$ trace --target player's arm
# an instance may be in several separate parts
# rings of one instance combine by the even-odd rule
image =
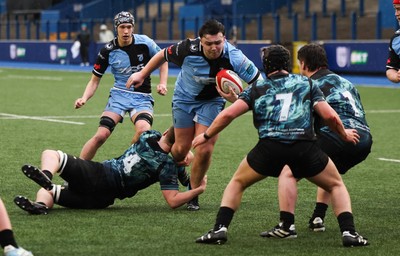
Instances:
[[[205,176],[202,181],[199,187],[183,192],[179,192],[178,190],[162,190],[163,195],[169,206],[173,209],[174,209],[183,205],[188,202],[195,197],[201,194],[205,191],[207,183],[207,176]]]
[[[336,133],[345,141],[355,144],[359,142],[359,135],[355,129],[345,129],[342,122],[340,118],[336,112],[327,102],[323,101],[319,101],[314,107],[314,109],[320,117],[324,119],[325,123],[329,126],[330,129]]]
[[[91,78],[86,87],[82,97],[77,99],[75,102],[75,108],[77,109],[82,107],[95,93],[99,85],[101,78],[93,74],[92,74]]]
[[[204,133],[202,133],[195,137],[192,143],[193,148],[195,148],[199,145],[205,143],[209,139],[216,135],[220,132],[226,127],[237,117],[245,113],[249,110],[249,106],[247,104],[244,100],[238,99],[231,105],[227,108],[220,112],[216,118]]]
[[[400,81],[400,71],[399,71],[395,69],[391,68],[386,71],[386,75],[389,80],[395,83],[399,83]]]
[[[165,62],[160,66],[159,70],[160,72],[160,81],[158,85],[157,86],[157,93],[161,95],[166,95],[168,91],[167,88],[168,70],[168,64],[169,63]]]
[[[160,51],[155,55],[154,55],[141,71],[133,73],[128,79],[126,83],[126,88],[129,89],[132,85],[136,88],[140,86],[143,82],[146,77],[150,76],[150,75],[155,69],[159,68],[162,64],[166,62],[166,61],[164,57],[164,53],[165,49],[164,49]]]

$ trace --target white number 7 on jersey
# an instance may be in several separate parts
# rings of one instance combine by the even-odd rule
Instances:
[[[292,100],[292,93],[289,93],[285,94],[277,94],[276,97],[277,100],[282,100],[283,102],[283,104],[281,110],[279,121],[286,121],[288,118],[290,107]]]

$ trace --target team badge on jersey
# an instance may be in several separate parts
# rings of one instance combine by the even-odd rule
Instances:
[[[197,44],[194,44],[190,45],[190,51],[193,52],[197,52],[198,51],[198,47]]]
[[[113,43],[111,42],[107,44],[106,43],[105,48],[108,50],[110,50],[114,48],[113,45]]]
[[[139,61],[143,61],[144,57],[143,54],[139,54],[138,56],[137,54],[137,57]]]

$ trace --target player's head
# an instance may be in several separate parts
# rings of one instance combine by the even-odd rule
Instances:
[[[171,127],[170,127],[164,132],[162,136],[165,137],[165,142],[170,146],[171,146],[175,143],[174,128],[172,125]]]
[[[224,48],[225,38],[225,29],[224,25],[215,19],[212,19],[205,22],[199,31],[199,35],[201,42],[203,52],[205,56],[209,59],[216,59],[220,57]]]
[[[133,15],[129,12],[123,11],[119,13],[114,17],[114,27],[117,34],[119,43],[123,45],[125,45],[131,43],[133,32],[134,25],[135,23]]]
[[[400,0],[393,0],[393,6],[395,10],[395,16],[399,23],[400,25]]]
[[[297,57],[300,63],[301,69],[306,69],[311,72],[317,71],[318,69],[323,68],[328,68],[328,62],[326,53],[324,49],[321,45],[313,43],[312,44],[308,44],[304,46],[303,46],[298,50]]]
[[[220,22],[214,19],[210,19],[203,24],[199,31],[199,36],[200,38],[205,36],[206,35],[216,35],[219,33],[221,33],[224,37],[225,35],[225,29],[224,25]]]
[[[261,50],[261,56],[264,69],[266,75],[276,71],[280,71],[284,70],[289,72],[291,71],[290,66],[290,54],[289,50],[284,47],[280,45],[270,45],[272,46],[263,47]]]
[[[130,12],[124,11],[123,11],[114,16],[114,27],[117,32],[117,30],[119,25],[124,24],[131,24],[133,28],[134,27],[135,21],[133,16]]]

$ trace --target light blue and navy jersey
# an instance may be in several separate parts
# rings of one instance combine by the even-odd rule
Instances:
[[[97,57],[92,73],[98,77],[102,77],[109,65],[111,68],[111,72],[114,76],[115,80],[114,83],[114,87],[123,90],[127,90],[125,85],[130,75],[141,70],[158,51],[162,50],[155,42],[146,35],[134,34],[132,44],[123,47],[119,47],[117,38],[105,45],[100,51]],[[144,80],[143,85],[136,89],[132,87],[128,90],[145,93],[151,93],[151,81],[149,76]]]
[[[314,131],[313,112],[313,106],[319,101],[324,101],[323,95],[320,89],[307,78],[303,76],[292,74],[285,75],[279,74],[262,81],[258,81],[245,89],[238,97],[245,101],[253,112],[253,119],[254,125],[258,130],[260,140],[266,138],[289,143],[300,140],[315,140],[316,136]]]
[[[320,69],[311,77],[321,90],[325,97],[327,102],[338,114],[343,123],[344,127],[353,129],[358,128],[370,132],[365,116],[365,112],[358,91],[352,83],[327,69]],[[329,132],[329,127],[323,124],[319,124],[318,128]]]
[[[389,44],[389,54],[386,65],[386,70],[391,69],[399,70],[400,68],[400,30],[397,30],[393,36],[392,37]]]
[[[102,162],[105,166],[110,168],[119,184],[121,197],[128,197],[133,195],[138,191],[143,189],[159,181],[162,190],[178,190],[179,188],[178,179],[183,183],[188,182],[189,178],[184,167],[180,167],[176,165],[171,156],[160,148],[158,141],[161,135],[158,131],[151,130],[143,132],[138,141],[123,153],[120,157]]]
[[[216,84],[215,79],[217,73],[222,69],[227,69],[232,70],[238,74],[246,83],[252,83],[257,79],[260,73],[254,63],[250,60],[238,49],[225,40],[223,54],[218,58],[214,60],[210,60],[205,57],[203,53],[199,37],[195,39],[187,39],[170,46],[165,50],[164,55],[166,61],[173,63],[182,68],[178,76],[175,86],[174,99],[178,99],[182,101],[207,100],[215,99],[218,101],[224,101],[215,88]]]

